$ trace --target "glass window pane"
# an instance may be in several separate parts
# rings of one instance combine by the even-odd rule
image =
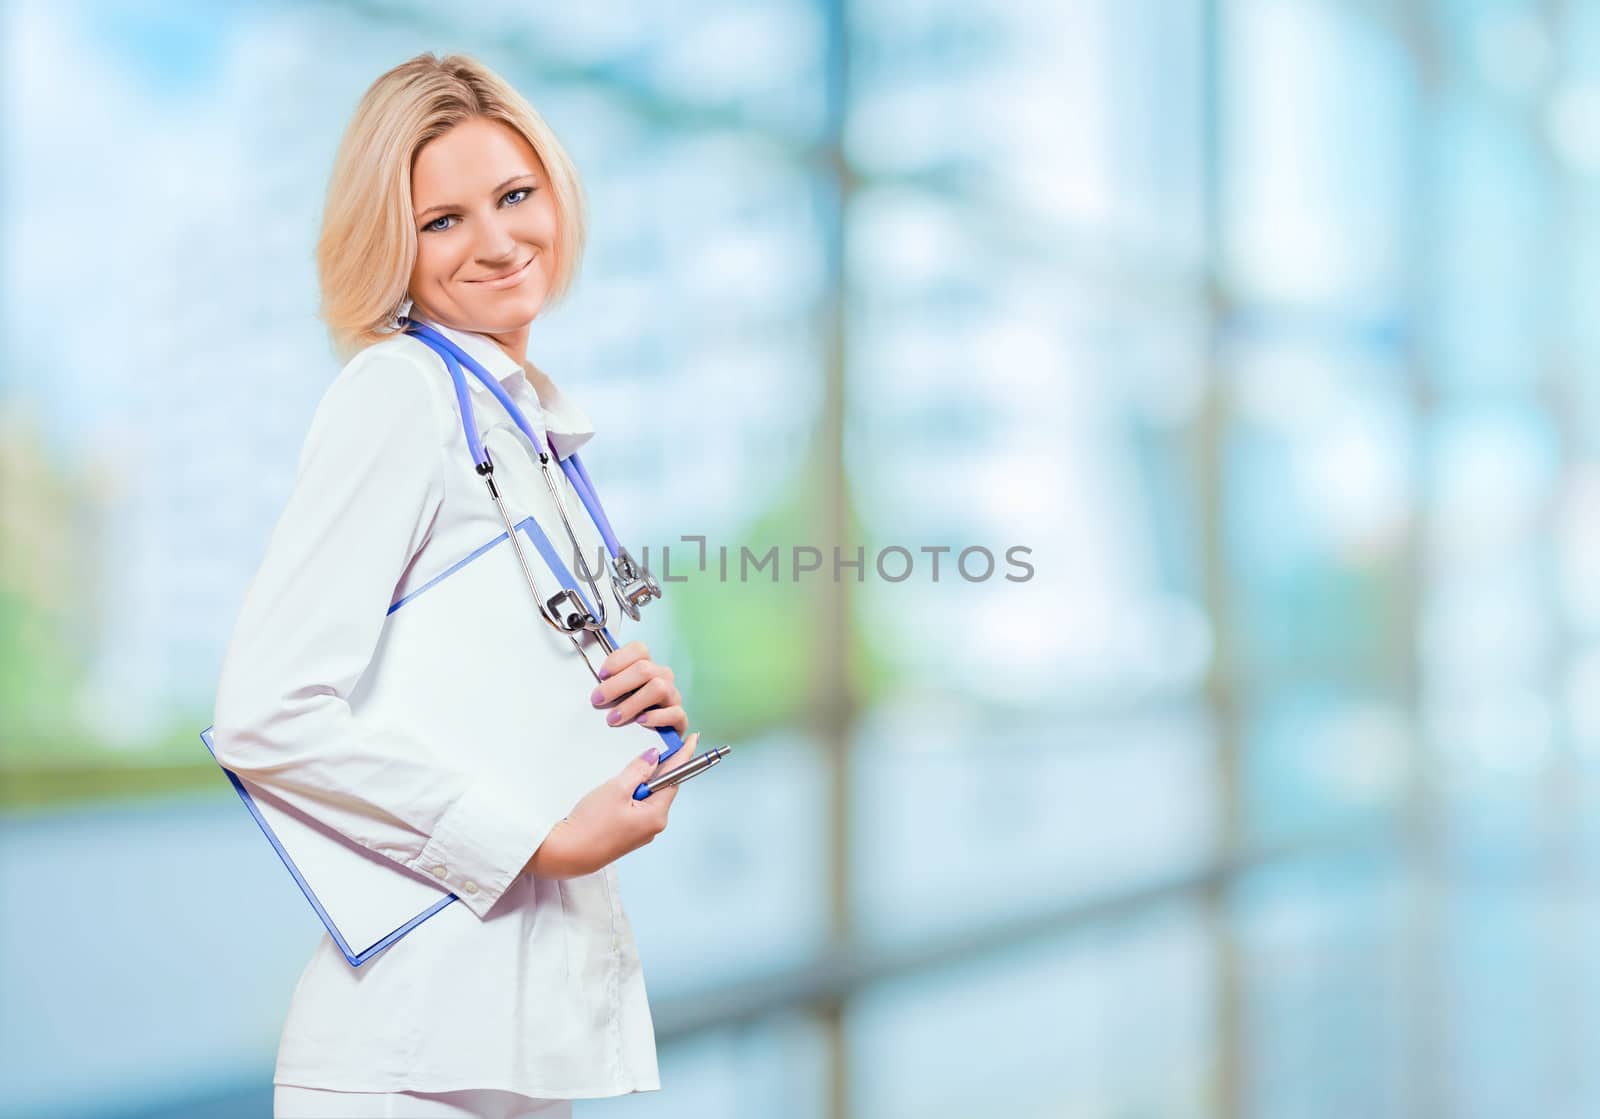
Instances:
[[[1408,566],[1406,554],[1415,511],[1412,452],[1415,435],[1404,371],[1389,348],[1303,339],[1288,329],[1275,334],[1264,321],[1236,328],[1225,351],[1233,394],[1224,497],[1226,556],[1231,578],[1238,672],[1258,688],[1313,675],[1380,680],[1402,671],[1409,655]]]
[[[1417,143],[1412,68],[1399,43],[1359,6],[1322,0],[1233,0],[1223,6],[1221,157],[1224,267],[1245,298],[1320,305],[1361,314],[1389,313],[1403,298],[1408,266],[1407,206],[1411,190],[1409,150]]]
[[[1191,258],[1198,252],[1200,223],[1199,4],[1189,0],[1098,0],[1076,4],[909,5],[893,0],[872,0],[850,6],[852,66],[845,153],[868,176],[913,176],[936,181],[1000,211],[996,217],[1048,237],[1065,231]]]
[[[862,936],[880,942],[913,942],[936,932],[955,931],[1192,871],[1214,857],[1217,833],[1210,735],[1202,713],[1182,709],[1120,719],[1020,722],[997,716],[976,720],[953,706],[931,711],[882,709],[867,722],[851,756],[854,904]]]
[[[1132,919],[986,955],[913,981],[890,981],[862,995],[848,1011],[847,1034],[855,1082],[848,1114],[897,1119],[901,1117],[1001,1115],[1044,1119],[1048,1116],[1156,1115],[1192,1119],[1209,1114],[1214,996],[1204,924],[1192,906],[1162,905]],[[930,1076],[929,1053],[959,1054]]]

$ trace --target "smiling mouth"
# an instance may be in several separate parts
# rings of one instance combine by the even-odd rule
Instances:
[[[533,260],[532,255],[523,264],[501,275],[482,278],[466,281],[476,283],[489,283],[509,279],[514,277],[526,270]]]

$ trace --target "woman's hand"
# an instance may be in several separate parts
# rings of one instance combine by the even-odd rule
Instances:
[[[674,727],[681,736],[687,732],[688,720],[681,703],[683,699],[675,686],[673,670],[650,660],[647,647],[640,641],[632,641],[620,647],[606,657],[597,671],[602,681],[591,696],[592,703],[599,709],[617,703],[607,715],[607,722],[618,727],[636,721],[647,727]],[[678,764],[675,754],[672,763]]]
[[[628,765],[619,775],[585,795],[562,822],[557,822],[525,868],[537,877],[564,879],[593,873],[631,851],[650,842],[666,828],[669,810],[679,787],[675,785],[658,791],[642,800],[633,799],[633,792],[641,782],[657,776],[657,749],[653,747]],[[692,754],[699,737],[698,731],[686,739],[683,748],[661,770],[667,773]]]

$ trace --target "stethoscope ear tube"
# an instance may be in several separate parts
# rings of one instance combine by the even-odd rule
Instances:
[[[439,354],[451,375],[465,437],[479,475],[484,478],[489,495],[499,514],[542,618],[553,628],[566,635],[583,654],[579,633],[586,629],[594,633],[608,653],[616,648],[605,632],[606,612],[597,579],[584,556],[584,549],[566,515],[564,499],[549,474],[548,458],[525,416],[497,382],[480,365],[443,336],[421,324],[406,320],[408,332]],[[494,465],[478,434],[462,366],[463,359],[496,396],[537,449],[540,467],[559,513],[581,571],[596,603],[596,613],[588,610],[574,594],[569,605],[579,608],[561,614],[556,605],[567,596],[566,592],[547,598],[541,591],[494,480]]]
[[[541,456],[541,466],[547,465],[546,454],[555,457],[596,527],[612,560],[613,582],[622,586],[617,593],[619,604],[637,621],[637,607],[661,595],[660,585],[625,550],[618,540],[581,457],[575,453],[562,458],[542,445],[538,434],[498,380],[455,343],[425,323],[403,317],[401,322],[408,333],[425,343],[445,360],[457,385],[458,404],[469,447],[473,449],[474,460],[482,467],[484,455],[476,436],[460,366],[465,364],[504,408]],[[565,504],[557,496],[558,506],[566,520]],[[625,560],[627,572],[619,571]],[[547,473],[547,483],[554,484]]]

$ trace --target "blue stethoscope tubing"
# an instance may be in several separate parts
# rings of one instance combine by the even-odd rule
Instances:
[[[475,463],[480,469],[488,465],[488,457],[475,426],[468,418],[472,415],[467,388],[460,366],[465,364],[505,409],[536,450],[543,450],[540,438],[523,413],[496,378],[451,340],[425,324],[409,319],[402,319],[407,332],[439,353],[451,371],[465,435]],[[573,486],[600,533],[609,553],[614,557],[623,550],[593,489],[593,484],[576,453],[563,459],[555,455],[552,447],[550,451]]]
[[[424,323],[403,317],[400,321],[406,333],[432,348],[444,361],[451,375],[464,433],[479,474],[485,477],[498,504],[492,478],[493,468],[477,431],[462,365],[468,367],[499,402],[543,459],[547,453],[537,432],[497,379],[451,340]],[[610,556],[633,567],[632,559],[619,543],[588,474],[575,452],[564,459],[554,454],[553,444],[547,454],[558,462],[600,534]],[[592,630],[613,651],[617,644],[603,624],[604,602],[589,602],[534,518],[530,517],[524,522],[535,536],[535,544],[565,590],[577,596],[592,616],[603,620]],[[596,579],[590,571],[581,545],[566,518],[565,505],[553,484],[551,491],[574,548],[574,554],[597,601],[601,598]],[[655,727],[668,749],[658,754],[658,763],[675,754],[684,744],[675,727]],[[544,611],[532,575],[523,559],[524,573],[543,615]],[[639,783],[632,796],[639,801],[650,795],[647,783]],[[641,567],[644,579],[654,588],[653,597],[660,597],[659,588]],[[562,630],[578,645],[578,638],[572,630]],[[637,618],[637,606],[629,615]]]

